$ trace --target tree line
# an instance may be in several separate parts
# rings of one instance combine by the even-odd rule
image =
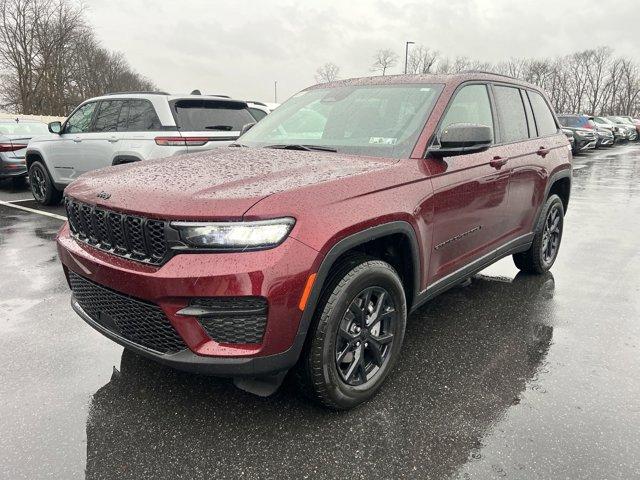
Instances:
[[[65,116],[84,99],[110,92],[140,90],[157,90],[155,85],[132,69],[121,53],[112,52],[101,46],[87,22],[82,7],[68,0],[0,0],[0,110],[26,114]]]
[[[466,57],[448,57],[423,45],[416,45],[411,49],[407,59],[407,74],[438,74],[459,73],[469,70],[481,70],[511,76],[539,86],[547,92],[555,110],[560,113],[584,113],[596,115],[623,115],[640,116],[640,71],[637,63],[626,57],[617,56],[612,48],[605,46],[547,59],[524,58],[513,58],[507,61],[496,63],[484,62]],[[374,56],[371,71],[384,75],[399,64],[400,58],[396,53],[389,49],[378,50]],[[336,80],[339,76],[340,68],[331,62],[317,69],[316,80],[320,83]]]

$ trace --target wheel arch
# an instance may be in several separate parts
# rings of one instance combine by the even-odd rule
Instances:
[[[391,264],[397,270],[403,281],[407,303],[407,310],[410,311],[419,291],[421,276],[420,251],[416,233],[411,224],[405,221],[394,221],[365,229],[342,239],[332,246],[323,259],[316,273],[316,277],[301,318],[298,330],[298,339],[303,343],[317,307],[325,284],[333,268],[342,258],[353,253],[387,252],[387,256],[374,255]],[[388,246],[394,246],[401,256],[393,258],[389,257]],[[400,242],[398,246],[395,242]]]

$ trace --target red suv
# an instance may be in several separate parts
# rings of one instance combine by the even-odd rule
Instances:
[[[58,235],[59,254],[71,289],[73,309],[90,325],[113,340],[142,355],[183,370],[234,377],[242,388],[265,393],[276,388],[288,370],[295,367],[296,377],[307,392],[326,406],[339,409],[352,407],[371,397],[380,387],[400,355],[407,315],[431,298],[505,256],[512,255],[518,269],[538,274],[551,268],[558,253],[571,186],[570,148],[544,95],[536,87],[505,77],[480,72],[448,76],[389,76],[348,80],[314,86],[297,94],[249,130],[230,148],[112,167],[83,175],[65,190],[68,221]]]

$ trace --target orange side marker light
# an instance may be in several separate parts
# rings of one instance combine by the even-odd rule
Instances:
[[[302,294],[298,305],[300,310],[304,311],[307,302],[311,292],[314,283],[316,278],[316,273],[314,273],[309,276],[307,280]]]

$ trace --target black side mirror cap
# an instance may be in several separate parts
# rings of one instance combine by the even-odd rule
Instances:
[[[50,122],[48,125],[48,129],[50,133],[59,134],[60,134],[62,129],[62,125],[60,121],[53,121],[55,122]]]
[[[251,129],[255,124],[256,126],[256,122],[252,122],[253,123],[244,124],[240,132],[240,136],[241,136]]]
[[[442,132],[439,141],[439,146],[435,145],[428,149],[427,153],[438,158],[482,152],[487,150],[493,142],[493,129],[485,125],[465,123],[458,123],[447,126]]]

